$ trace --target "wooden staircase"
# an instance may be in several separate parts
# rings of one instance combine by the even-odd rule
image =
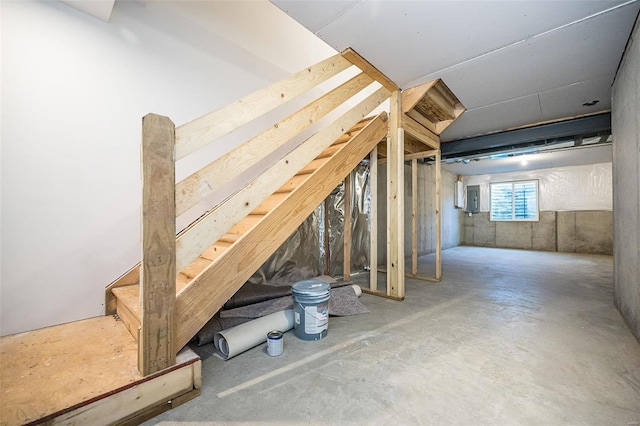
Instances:
[[[176,293],[177,347],[183,347],[197,332],[248,279],[350,172],[387,134],[387,116],[384,112],[375,117],[362,120],[338,138],[314,159],[300,170],[194,260],[178,273],[176,281]],[[134,278],[128,285],[111,288],[115,300],[116,312],[136,339],[140,325],[140,289]]]
[[[0,424],[52,423],[105,424],[137,424],[200,395],[200,358],[188,348],[183,348],[200,329],[334,189],[364,157],[370,154],[373,177],[377,169],[378,143],[386,137],[389,144],[380,144],[380,156],[387,156],[388,226],[393,235],[402,236],[404,160],[435,156],[439,168],[439,133],[465,110],[441,80],[408,90],[405,97],[395,84],[353,50],[349,49],[224,107],[176,128],[170,119],[149,113],[142,121],[142,261],[105,289],[105,316],[0,338],[1,389]],[[178,183],[175,179],[175,162],[282,106],[302,94],[316,99]],[[389,241],[388,276],[386,297],[403,296],[402,239]],[[213,194],[230,194],[176,236],[176,218],[195,209]],[[301,140],[309,127],[330,116],[333,120],[268,166],[262,163],[275,152],[282,152],[289,142]],[[256,169],[263,170],[249,181],[225,193],[229,186]],[[390,116],[384,112],[369,118],[373,110],[390,98]],[[85,336],[98,336],[104,341],[87,346]],[[350,77],[333,79],[345,71]],[[372,281],[372,293],[380,295]],[[404,142],[404,130],[411,138]]]
[[[350,172],[388,134],[387,113],[365,119],[398,88],[355,52],[348,48],[344,53],[336,55],[224,107],[177,127],[166,117],[150,114],[143,118],[142,157],[143,198],[142,209],[142,262],[106,288],[105,314],[117,314],[139,345],[139,369],[144,376],[174,365],[176,354],[267,259]],[[175,182],[175,162],[191,154],[267,114],[277,114],[278,107],[303,94],[314,101],[259,133],[179,182]],[[176,236],[176,219],[187,212],[203,215]],[[195,211],[222,194],[224,199],[203,213]],[[331,119],[332,123],[320,125],[319,121]],[[314,125],[316,132],[307,138]],[[273,160],[277,151],[282,158]]]

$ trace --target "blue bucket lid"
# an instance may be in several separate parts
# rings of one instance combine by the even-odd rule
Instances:
[[[304,295],[316,295],[325,293],[329,292],[331,288],[329,284],[323,281],[319,280],[310,280],[301,281],[296,283],[291,286],[292,292],[297,294]]]

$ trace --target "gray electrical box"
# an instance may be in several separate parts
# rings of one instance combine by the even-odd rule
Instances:
[[[472,213],[478,213],[480,210],[480,190],[479,185],[466,186],[466,211]]]

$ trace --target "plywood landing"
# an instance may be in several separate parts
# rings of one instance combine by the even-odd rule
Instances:
[[[24,424],[32,422],[55,421],[89,424],[109,424],[128,419],[132,420],[151,409],[163,411],[171,407],[171,399],[200,389],[200,361],[198,356],[190,350],[181,353],[175,366],[148,377],[142,377],[137,368],[137,343],[122,323],[109,315],[4,337],[0,339],[0,425]]]

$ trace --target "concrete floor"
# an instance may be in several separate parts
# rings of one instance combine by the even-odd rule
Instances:
[[[612,257],[606,256],[463,247],[443,251],[443,281],[437,284],[408,279],[404,303],[365,295],[361,299],[372,314],[330,319],[328,337],[315,343],[298,340],[291,331],[285,335],[284,353],[279,357],[269,357],[262,345],[225,362],[212,355],[202,363],[203,383],[201,396],[146,423],[151,424],[320,424],[558,424],[637,425],[640,420],[640,346],[612,304]],[[420,272],[426,274],[433,263],[433,256],[421,257]]]

